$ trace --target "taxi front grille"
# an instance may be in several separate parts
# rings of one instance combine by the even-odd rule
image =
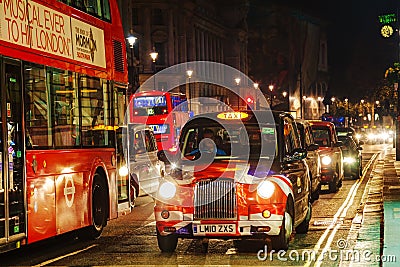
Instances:
[[[195,186],[194,201],[194,219],[236,219],[236,212],[237,208],[235,182],[231,179],[226,179],[220,178],[215,180],[205,180],[197,182]]]

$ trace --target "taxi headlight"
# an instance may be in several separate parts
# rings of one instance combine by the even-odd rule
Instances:
[[[344,157],[343,160],[344,163],[348,163],[351,164],[356,162],[355,158],[351,157]]]
[[[268,181],[264,181],[260,183],[257,188],[257,194],[262,198],[266,199],[270,198],[273,194],[275,190],[275,186],[272,182]]]
[[[385,132],[386,133],[382,133],[381,135],[381,139],[384,139],[385,140],[389,138],[389,134]]]
[[[321,162],[323,165],[327,165],[331,164],[332,160],[330,156],[323,156],[321,160]]]
[[[124,165],[120,167],[118,171],[119,172],[119,176],[124,177],[122,176],[127,176],[129,174],[129,170],[127,166],[125,165]]]
[[[173,183],[169,182],[164,182],[159,188],[159,194],[162,198],[166,199],[170,199],[174,197],[176,193],[176,187]]]
[[[356,138],[359,139],[361,138],[361,134],[356,134]]]
[[[368,139],[371,140],[375,139],[376,137],[376,135],[372,133],[368,134]]]

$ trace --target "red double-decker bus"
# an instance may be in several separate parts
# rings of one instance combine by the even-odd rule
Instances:
[[[125,43],[119,11],[115,0],[82,1],[78,0],[34,0],[28,1],[0,0],[0,144],[0,252],[82,228],[82,233],[97,238],[109,219],[115,218],[121,213],[129,211],[129,190],[126,165],[123,161],[121,144],[123,119],[125,113],[127,80]]]
[[[178,147],[178,142],[180,130],[189,118],[189,115],[186,96],[181,93],[158,91],[145,91],[136,93],[131,96],[129,108],[131,121],[133,123],[142,123],[150,126],[153,130],[157,143],[158,150],[163,150],[176,151]]]

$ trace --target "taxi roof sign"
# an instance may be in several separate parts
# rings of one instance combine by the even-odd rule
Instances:
[[[225,120],[239,120],[243,119],[248,118],[249,114],[244,112],[222,112],[217,115],[217,118]]]

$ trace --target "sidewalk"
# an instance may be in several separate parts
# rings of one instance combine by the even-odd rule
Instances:
[[[383,232],[382,266],[400,266],[400,161],[395,161],[395,149],[391,149],[393,150],[385,157],[385,161],[383,195],[383,202],[384,214],[383,221],[384,225]]]
[[[360,253],[360,258],[355,260],[342,260],[339,265],[340,267],[355,266],[371,266],[382,267],[400,266],[400,161],[395,162],[395,149],[390,148],[382,152],[376,160],[365,188],[363,196],[356,216],[353,221],[347,240],[350,245],[348,251]]]

